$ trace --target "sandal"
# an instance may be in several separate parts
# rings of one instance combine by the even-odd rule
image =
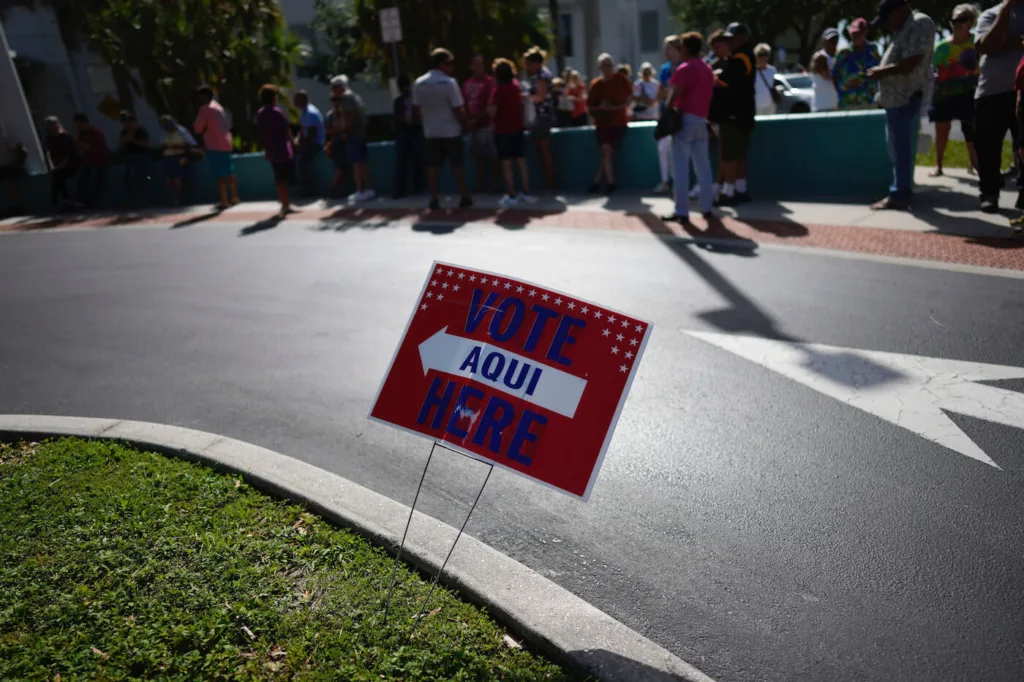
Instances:
[[[690,219],[689,215],[671,214],[660,217],[663,222],[670,222],[682,224],[690,224]]]
[[[940,177],[944,175],[943,170],[940,168],[936,168],[936,169],[928,173],[928,177]]]
[[[871,210],[906,210],[910,207],[906,203],[887,197],[871,205]]]

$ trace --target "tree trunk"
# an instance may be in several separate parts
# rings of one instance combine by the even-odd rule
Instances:
[[[557,71],[559,75],[565,71],[565,63],[564,46],[561,39],[561,27],[558,0],[549,0],[549,11],[551,22],[552,33],[557,65]]]
[[[122,67],[114,66],[112,70],[114,80],[118,99],[123,110],[133,111],[134,95],[131,87],[128,73]]]

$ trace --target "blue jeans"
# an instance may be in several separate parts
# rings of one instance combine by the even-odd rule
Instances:
[[[907,105],[885,109],[888,152],[893,166],[893,180],[889,192],[889,199],[908,204],[911,198],[916,146],[915,133],[917,120],[920,116],[922,96],[914,96]]]
[[[76,192],[77,201],[91,208],[98,204],[105,184],[106,166],[83,164],[79,170]]]
[[[307,142],[300,149],[296,157],[300,194],[304,197],[314,197],[317,193],[315,168],[317,160],[323,152],[323,145]]]
[[[149,200],[149,185],[150,159],[148,153],[138,153],[134,154],[126,154],[123,163],[123,169],[126,198],[131,205],[147,205]]]
[[[672,142],[673,187],[675,196],[675,215],[684,216],[689,214],[690,164],[692,160],[700,191],[699,205],[702,213],[710,212],[713,207],[712,173],[708,145],[707,119],[690,114],[683,114],[682,129],[673,135]]]
[[[395,178],[394,197],[400,197],[405,196],[408,179],[411,171],[414,193],[421,193],[424,188],[424,138],[421,129],[411,131],[402,131],[397,134],[395,145]]]

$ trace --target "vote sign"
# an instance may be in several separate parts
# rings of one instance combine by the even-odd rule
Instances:
[[[588,498],[651,331],[651,323],[563,293],[501,275],[435,262],[376,398],[370,418],[442,443],[447,447],[506,468],[583,499]]]

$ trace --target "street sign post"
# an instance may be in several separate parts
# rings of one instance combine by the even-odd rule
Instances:
[[[399,9],[398,7],[387,7],[379,11],[382,39],[386,43],[394,43],[401,42],[403,38]]]
[[[394,77],[396,80],[396,88],[399,73],[398,62],[398,53],[397,44],[403,40],[402,29],[399,8],[395,6],[381,9],[379,13],[382,41],[391,44],[394,70]]]
[[[434,263],[378,395],[369,418],[430,438],[450,449],[502,467],[584,500],[588,498],[652,329],[650,322],[536,284],[459,266]]]
[[[384,606],[384,621],[388,614],[397,571],[414,510],[435,449],[439,446],[488,463],[488,473],[421,607],[421,615],[496,465],[587,501],[652,329],[651,323],[591,302],[522,280],[456,265],[434,262],[373,405],[369,418],[434,441],[420,480],[395,559],[395,566]]]

